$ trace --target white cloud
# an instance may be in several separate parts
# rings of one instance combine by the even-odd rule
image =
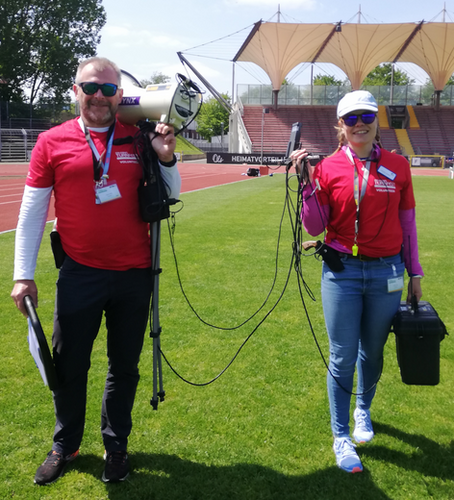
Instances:
[[[106,25],[101,33],[103,45],[111,45],[118,48],[123,47],[149,47],[150,49],[161,48],[170,48],[181,47],[181,42],[174,38],[164,35],[156,34],[156,32],[145,30],[136,30],[132,25],[118,26]]]
[[[129,37],[130,35],[130,31],[129,29],[125,27],[107,25],[103,28],[102,32],[102,36],[107,37],[115,38],[116,37]]]

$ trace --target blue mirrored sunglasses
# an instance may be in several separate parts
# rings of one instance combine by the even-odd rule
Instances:
[[[78,85],[82,88],[82,91],[87,95],[93,95],[100,89],[102,93],[105,97],[112,97],[116,94],[117,90],[117,85],[109,83],[99,84],[95,82],[83,82]]]
[[[348,127],[351,127],[357,124],[359,118],[361,118],[361,121],[365,124],[369,124],[373,123],[376,117],[376,113],[364,113],[360,115],[349,115],[342,117],[342,118],[344,122]]]

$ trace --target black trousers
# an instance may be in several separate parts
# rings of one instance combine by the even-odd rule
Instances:
[[[66,455],[78,450],[82,439],[85,421],[87,381],[93,343],[97,336],[104,312],[106,317],[108,370],[102,403],[101,422],[101,433],[106,451],[126,450],[128,438],[132,427],[131,415],[139,376],[138,365],[149,313],[152,282],[150,269],[132,269],[125,271],[112,271],[92,268],[77,263],[67,256],[58,277],[57,285],[53,340],[53,355],[60,386],[53,392],[56,418],[53,450]]]

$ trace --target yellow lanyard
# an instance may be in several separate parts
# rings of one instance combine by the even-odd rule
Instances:
[[[357,240],[359,231],[360,209],[360,204],[366,192],[368,180],[370,172],[371,161],[367,159],[366,164],[363,168],[363,179],[361,185],[361,192],[359,186],[359,177],[356,163],[349,148],[347,148],[346,152],[347,156],[353,165],[354,167],[354,197],[357,209],[356,211],[354,243],[352,247],[352,254],[357,257],[358,253],[358,249]]]

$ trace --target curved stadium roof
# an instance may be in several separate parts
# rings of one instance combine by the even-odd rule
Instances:
[[[436,91],[441,91],[454,71],[454,23],[438,22],[430,22],[390,24],[299,24],[266,22],[258,21],[232,61],[254,62],[267,73],[271,81],[273,90],[278,91],[287,74],[300,63],[317,62],[334,64],[343,70],[350,80],[353,89],[359,89],[366,75],[380,64],[390,62],[404,62],[413,63],[425,70],[432,80]]]

